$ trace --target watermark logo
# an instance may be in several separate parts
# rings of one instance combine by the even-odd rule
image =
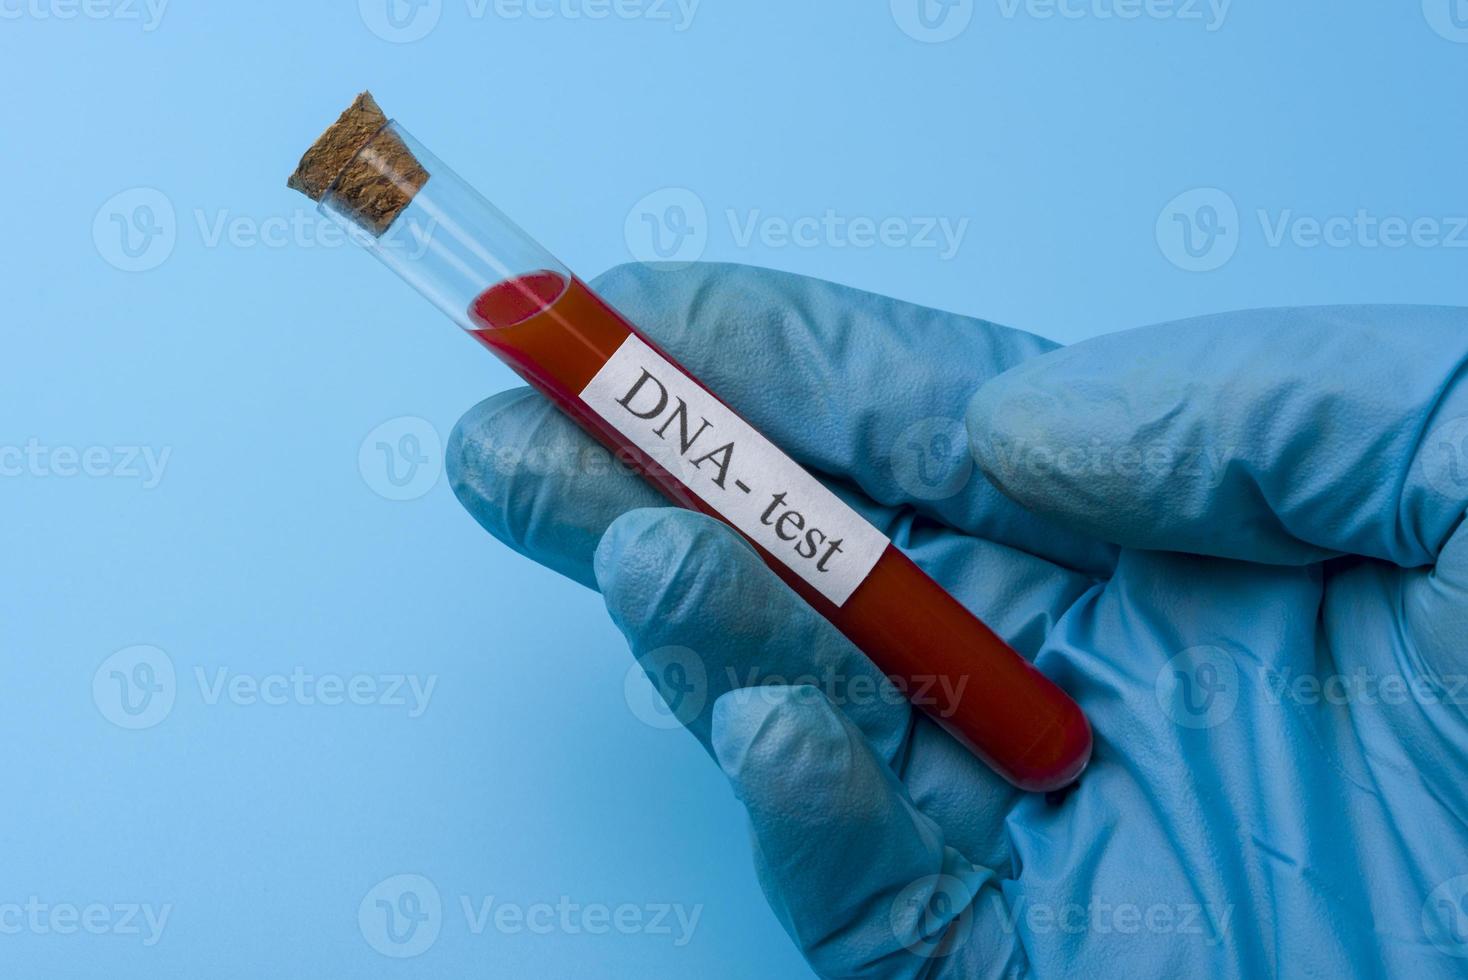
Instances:
[[[1422,5],[1424,15],[1428,23],[1437,34],[1447,40],[1457,43],[1468,43],[1468,0],[1423,0]]]
[[[1468,873],[1449,879],[1435,888],[1424,903],[1422,910],[1422,921],[1424,929],[1429,939],[1437,949],[1452,957],[1468,959]]]
[[[742,690],[773,705],[787,704],[794,691],[796,699],[827,703],[845,709],[859,709],[874,705],[921,708],[939,719],[951,718],[960,707],[970,678],[939,674],[888,678],[876,671],[848,673],[830,665],[820,670],[797,675],[767,673],[757,665],[741,670],[726,665],[721,673],[711,677],[703,659],[688,647],[666,646],[645,654],[630,666],[624,677],[624,698],[631,713],[650,728],[670,730],[689,725],[701,714],[716,690]]]
[[[1128,935],[1149,934],[1201,940],[1209,947],[1218,947],[1226,941],[1235,908],[1234,904],[1109,901],[1094,895],[1086,901],[1047,902],[1030,900],[1022,895],[1007,909],[1003,895],[995,892],[988,897],[993,906],[993,916],[1006,934],[1015,935],[1021,921],[1031,936]]]
[[[688,188],[675,187],[658,190],[642,198],[629,210],[624,227],[625,241],[634,260],[645,263],[670,263],[681,266],[696,262],[703,255],[709,241],[709,224],[707,210],[701,198]]]
[[[974,460],[969,450],[966,426],[960,419],[933,417],[914,422],[898,436],[891,462],[894,480],[915,500],[934,501],[950,498],[962,491],[969,481],[974,467]]]
[[[874,670],[849,673],[829,664],[820,670],[797,675],[768,673],[756,664],[742,671],[726,665],[723,678],[728,690],[743,690],[773,707],[789,703],[827,704],[845,709],[857,709],[873,705],[893,707],[916,707],[941,720],[951,718],[960,707],[971,676],[945,674],[915,674],[889,678]]]
[[[1462,416],[1444,423],[1429,434],[1420,453],[1422,471],[1429,485],[1439,493],[1453,501],[1468,500],[1468,416]]]
[[[1325,704],[1336,706],[1362,705],[1367,706],[1386,705],[1395,706],[1411,703],[1423,706],[1442,705],[1468,706],[1468,674],[1448,673],[1432,675],[1377,674],[1358,668],[1348,673],[1297,673],[1287,665],[1283,670],[1268,667],[1259,669],[1259,681],[1269,704],[1277,706],[1286,703],[1309,707]]]
[[[678,645],[653,650],[632,664],[624,677],[624,698],[633,715],[650,727],[661,730],[675,729],[691,723],[702,711],[707,702],[709,691],[707,669],[701,657],[693,650]]]
[[[1185,728],[1202,730],[1217,726],[1231,717],[1239,699],[1240,675],[1234,659],[1222,649],[1211,646],[1198,646],[1187,649],[1170,659],[1158,673],[1155,683],[1155,696],[1164,713],[1177,724]]]
[[[637,261],[681,268],[702,258],[715,231],[724,225],[731,246],[743,250],[758,246],[768,249],[877,249],[931,251],[942,261],[952,260],[960,252],[971,223],[969,218],[932,215],[889,215],[881,216],[844,214],[834,208],[807,214],[770,214],[759,208],[724,208],[722,223],[711,221],[705,201],[687,187],[663,188],[640,199],[628,213],[623,232],[630,254]]]
[[[442,14],[442,0],[359,0],[358,7],[363,22],[373,34],[385,41],[397,44],[411,43],[422,39],[432,32],[438,24]]]
[[[469,934],[480,937],[491,930],[501,935],[606,935],[614,932],[623,936],[638,935],[668,937],[675,948],[685,948],[692,940],[704,909],[702,903],[691,906],[680,903],[621,903],[614,905],[598,902],[580,903],[563,894],[555,903],[543,901],[524,903],[505,901],[493,895],[479,897],[461,894],[460,904]]]
[[[683,33],[692,27],[701,0],[463,0],[462,15],[472,23],[490,19],[508,22],[527,20],[602,21],[611,19],[671,24],[675,33]],[[444,0],[359,0],[359,11],[362,21],[373,34],[389,43],[404,44],[422,40],[437,28],[444,12]]]
[[[358,460],[359,473],[368,487],[380,496],[390,501],[409,501],[423,497],[437,485],[443,468],[443,449],[440,436],[432,424],[417,416],[402,416],[384,422],[368,433],[359,447]]]
[[[1133,481],[1144,477],[1149,485],[1162,480],[1179,480],[1217,488],[1228,472],[1229,461],[1236,457],[1236,448],[1231,446],[1174,444],[1163,441],[1108,444],[1096,437],[1085,444],[1043,444],[1021,439],[991,440],[987,454],[997,475],[1012,480],[1016,478],[1059,477],[1073,482],[1086,478],[1105,480],[1121,477]]]
[[[1468,216],[1429,216],[1377,215],[1360,208],[1353,214],[1315,215],[1298,213],[1291,207],[1274,212],[1258,208],[1257,217],[1265,243],[1271,249],[1288,245],[1301,249],[1329,248],[1333,249],[1396,250],[1405,248],[1426,249],[1468,249]]]
[[[300,666],[284,671],[257,674],[195,665],[191,675],[202,706],[270,707],[295,706],[311,708],[357,707],[401,711],[410,721],[422,717],[429,708],[439,682],[438,674],[380,673],[317,673]],[[192,690],[188,684],[181,685],[172,658],[156,647],[144,645],[122,649],[108,658],[93,675],[93,701],[105,718],[124,729],[141,729],[156,726],[171,713],[180,693]]]
[[[1311,214],[1288,208],[1255,208],[1254,215],[1263,246],[1274,250],[1282,248],[1381,251],[1403,250],[1468,249],[1468,215],[1425,215],[1379,214],[1361,207],[1350,213]],[[1156,221],[1156,238],[1163,255],[1178,268],[1192,272],[1209,272],[1220,268],[1233,258],[1246,237],[1255,242],[1252,231],[1245,227],[1234,199],[1218,188],[1200,188],[1180,194],[1166,205]]]
[[[911,952],[926,959],[937,959],[949,956],[964,946],[971,936],[973,911],[970,888],[962,881],[952,875],[940,874],[924,877],[905,887],[894,900],[890,908],[890,926],[894,936]]]
[[[974,14],[974,0],[891,0],[891,13],[898,27],[912,39],[925,43],[942,43],[956,38],[968,29]]]
[[[162,649],[148,645],[137,645],[120,650],[111,655],[98,667],[93,676],[92,691],[94,703],[104,718],[122,728],[132,730],[148,729],[161,723],[172,711],[177,693],[176,675],[172,660]]]
[[[120,192],[103,203],[94,216],[92,232],[94,244],[99,255],[110,265],[124,272],[143,272],[156,268],[169,258],[177,242],[177,219],[172,202],[163,192],[151,187],[135,187]]]
[[[729,208],[724,212],[732,241],[737,248],[746,249],[756,242],[768,249],[788,248],[869,249],[878,247],[895,250],[933,250],[943,262],[953,259],[961,249],[971,222],[967,217],[955,219],[944,216],[846,216],[829,207],[823,213],[792,216],[768,215],[758,208],[741,210]]]
[[[375,235],[351,222],[341,222],[314,210],[296,208],[287,213],[269,214],[263,217],[235,212],[228,208],[209,210],[195,207],[192,211],[194,229],[203,248],[211,250],[226,247],[234,249],[336,249],[350,244],[394,252],[411,261],[421,260],[432,246],[438,225],[436,218],[411,215],[394,222],[382,236]]]
[[[692,942],[705,906],[663,902],[637,903],[579,902],[564,894],[555,901],[514,902],[497,895],[459,893],[456,897],[463,928],[468,937],[533,935],[602,936],[614,933],[625,936],[638,935],[667,938],[678,949]],[[359,931],[370,947],[384,956],[402,960],[422,955],[436,943],[445,929],[458,930],[458,918],[446,911],[438,886],[422,875],[399,874],[379,882],[363,897],[358,908]]]
[[[607,19],[632,20],[671,24],[675,33],[685,33],[692,25],[702,0],[466,0],[471,19],[482,19],[488,10],[498,19],[510,21],[526,18],[536,20],[602,21]]]
[[[131,188],[111,197],[94,216],[93,237],[98,253],[108,263],[126,272],[145,272],[159,267],[173,255],[181,239],[207,250],[334,249],[356,244],[390,251],[408,261],[421,260],[433,246],[438,229],[436,218],[410,214],[397,221],[379,237],[348,221],[339,221],[312,208],[298,207],[285,212],[258,214],[243,213],[231,208],[192,208],[182,212],[168,195],[155,188]]]
[[[427,711],[438,682],[438,674],[359,673],[346,676],[335,673],[315,674],[298,665],[288,674],[279,672],[260,675],[234,672],[223,666],[210,673],[203,666],[195,666],[193,674],[203,703],[211,707],[226,702],[240,707],[289,705],[334,707],[345,706],[393,708],[404,709],[408,719],[419,719]]]
[[[416,957],[429,950],[437,940],[442,926],[442,901],[437,887],[426,877],[414,874],[399,874],[379,882],[362,898],[358,911],[359,930],[369,946],[384,956],[400,959]]]
[[[1164,256],[1178,268],[1192,272],[1206,272],[1216,270],[1229,262],[1237,251],[1240,235],[1239,212],[1233,199],[1219,188],[1198,188],[1181,194],[1169,201],[1158,216],[1155,231],[1156,240]]]
[[[998,0],[1001,16],[1007,20],[1013,20],[1021,13],[1035,20],[1054,20],[1134,21],[1143,19],[1201,24],[1208,33],[1215,33],[1224,26],[1233,0]]]

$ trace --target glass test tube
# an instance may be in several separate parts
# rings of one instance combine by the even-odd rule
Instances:
[[[1072,782],[1088,763],[1093,742],[1089,725],[1077,704],[922,571],[883,535],[789,459],[397,124],[390,121],[369,136],[320,198],[320,208],[463,328],[676,503],[720,519],[746,538],[774,572],[864,652],[903,692],[923,694],[918,706],[1010,782],[1025,790],[1055,790]]]

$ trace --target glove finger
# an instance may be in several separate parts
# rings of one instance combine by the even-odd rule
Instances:
[[[470,410],[456,426],[445,449],[449,482],[462,505],[491,534],[520,553],[591,588],[596,588],[591,558],[605,530],[617,516],[637,507],[654,507],[668,502],[654,487],[622,465],[547,400],[528,388],[517,388],[492,396]]]
[[[974,864],[947,842],[941,828],[912,804],[892,772],[872,753],[860,731],[811,686],[739,690],[720,697],[714,709],[712,738],[716,757],[749,815],[759,879],[775,914],[821,976],[930,977],[1016,976],[1023,972],[1026,958],[1013,930],[1005,930],[1004,901],[992,870]]]
[[[907,505],[952,527],[1081,569],[1102,573],[1111,566],[1113,551],[1061,530],[1013,505],[975,470],[965,445],[962,417],[967,400],[985,380],[1055,345],[1032,335],[979,320],[938,311],[811,278],[738,265],[700,264],[673,271],[644,265],[621,266],[594,280],[596,290],[783,450],[810,469],[854,485],[879,505]]]
[[[596,552],[596,577],[610,614],[675,718],[709,749],[713,704],[728,690],[772,684],[807,683],[830,691],[888,759],[897,757],[911,722],[911,710],[902,696],[865,656],[770,572],[752,549],[726,527],[703,515],[671,507],[633,510],[612,523]]]
[[[1415,567],[1434,563],[1468,505],[1468,476],[1458,485],[1433,466],[1442,441],[1461,449],[1468,434],[1468,384],[1457,383],[1468,363],[1468,310],[1381,307],[1257,311],[1169,324],[1103,337],[1032,359],[983,387],[970,404],[968,422],[972,447],[985,473],[1016,500],[1083,533],[1128,547],[1189,552],[1281,564],[1304,564],[1347,552]]]
[[[596,552],[596,575],[609,611],[674,716],[711,751],[712,704],[727,691],[760,686],[802,684],[817,687],[848,716],[880,755],[906,783],[921,807],[942,824],[958,847],[992,867],[1007,867],[1008,851],[995,849],[1004,839],[998,830],[1017,792],[923,716],[914,717],[903,694],[932,701],[938,684],[983,683],[983,678],[915,678],[905,693],[892,684],[864,654],[782,582],[737,535],[709,517],[668,507],[631,511],[614,522]],[[972,607],[1024,654],[1037,652],[1050,626],[1090,583],[1029,556],[1019,559],[1037,566],[1030,578],[1016,578],[1007,594],[997,578],[1004,566],[985,552],[1001,551],[1000,546],[959,537],[955,545],[968,553],[953,557],[980,580],[992,569],[988,595]]]
[[[1454,689],[1468,670],[1468,648],[1463,641],[1468,635],[1468,521],[1463,521],[1441,551],[1434,568],[1407,570],[1402,573],[1402,608],[1406,632],[1423,661],[1421,675],[1440,682],[1444,689]],[[1468,439],[1459,447],[1468,452]]]
[[[1468,667],[1468,648],[1463,639],[1468,636],[1468,521],[1463,518],[1468,506],[1468,380],[1460,380],[1451,396],[1446,399],[1428,428],[1420,453],[1416,476],[1435,496],[1435,508],[1458,516],[1457,527],[1437,555],[1434,567],[1403,572],[1403,612],[1408,633],[1430,668],[1444,678],[1453,673],[1460,678]]]

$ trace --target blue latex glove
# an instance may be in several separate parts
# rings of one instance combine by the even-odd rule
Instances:
[[[683,703],[682,719],[722,767],[749,813],[759,874],[772,907],[814,968],[825,976],[1454,976],[1468,971],[1468,579],[1468,382],[1468,311],[1420,308],[1277,310],[1213,317],[1107,336],[1063,349],[1016,331],[804,278],[732,266],[697,266],[678,272],[623,267],[595,287],[774,441],[829,482],[947,588],[1080,701],[1096,729],[1094,763],[1064,798],[1018,794],[878,683],[874,668],[718,522],[671,507],[634,475],[592,467],[503,465],[533,448],[568,461],[591,443],[539,397],[523,389],[492,397],[463,419],[448,453],[455,490],[480,523],[515,549],[603,593],[609,612],[655,681],[701,666],[705,688]],[[813,684],[757,686],[774,676]]]

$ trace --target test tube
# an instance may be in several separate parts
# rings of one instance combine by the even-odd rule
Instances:
[[[318,200],[321,210],[676,504],[715,517],[741,534],[779,577],[848,638],[899,687],[956,739],[1016,787],[1034,792],[1061,789],[1076,779],[1091,758],[1092,730],[1078,705],[918,567],[884,535],[765,438],[651,340],[393,121],[364,93],[307,153],[290,184]]]

